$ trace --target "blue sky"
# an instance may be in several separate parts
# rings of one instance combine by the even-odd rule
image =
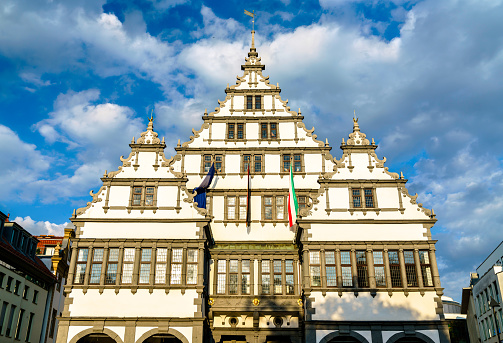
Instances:
[[[378,155],[387,157],[390,170],[404,172],[410,192],[419,194],[418,201],[435,210],[438,220],[433,232],[446,295],[460,300],[460,288],[468,284],[469,275],[503,238],[501,226],[503,215],[502,115],[503,73],[503,2],[498,0],[366,1],[338,0],[302,1],[219,1],[153,0],[119,1],[40,1],[4,0],[0,6],[0,155],[3,165],[0,171],[0,205],[2,210],[34,234],[59,233],[73,211],[90,200],[89,191],[100,188],[99,178],[105,170],[115,170],[120,163],[119,156],[129,154],[128,142],[146,128],[148,114],[154,109],[156,131],[166,138],[169,156],[178,139],[187,140],[193,127],[199,128],[205,107],[212,110],[223,97],[226,84],[234,82],[249,45],[250,18],[243,14],[243,8],[256,12],[257,48],[272,83],[280,82],[283,99],[289,99],[292,108],[301,108],[308,128],[314,126],[319,139],[328,138],[334,148],[332,154],[340,158],[339,142],[351,131],[353,109],[357,112],[362,130],[379,144]]]

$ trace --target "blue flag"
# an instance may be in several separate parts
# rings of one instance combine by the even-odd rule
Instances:
[[[206,208],[206,191],[209,186],[210,186],[215,173],[215,169],[214,164],[213,162],[206,176],[203,180],[199,187],[198,187],[193,190],[196,194],[193,201],[197,202],[199,208]]]

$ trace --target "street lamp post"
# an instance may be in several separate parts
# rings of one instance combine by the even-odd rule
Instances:
[[[496,330],[498,339],[498,343],[500,343],[501,342],[500,337],[498,324],[497,319],[495,312],[495,307],[500,307],[499,303],[493,298],[491,296],[491,302],[490,300],[489,306],[492,308],[493,316],[496,326]]]

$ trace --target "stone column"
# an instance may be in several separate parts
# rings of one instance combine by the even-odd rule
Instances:
[[[325,251],[324,249],[320,249],[320,269],[321,283],[321,287],[323,288],[327,288],[327,278],[325,264]]]
[[[342,288],[342,271],[341,260],[340,249],[337,248],[335,251],[336,267],[337,286],[340,288]]]
[[[429,253],[431,267],[434,285],[435,288],[439,288],[441,287],[440,280],[436,258],[435,251],[436,250],[434,244],[430,244]]]
[[[386,279],[386,284],[388,288],[392,288],[391,274],[389,261],[388,250],[386,247],[383,251],[383,255],[385,267]]]
[[[423,283],[421,267],[420,262],[418,249],[416,248],[415,247],[414,252],[415,266],[416,266],[418,282],[418,286],[421,290],[424,286]]]
[[[88,247],[88,253],[86,267],[85,276],[83,285],[86,286],[88,285],[90,273],[90,269],[92,258],[93,253],[93,249],[92,245]]]
[[[400,267],[402,279],[402,287],[405,289],[407,289],[407,280],[405,266],[403,249],[401,247],[398,252]]]
[[[67,282],[67,286],[72,286],[72,285],[74,281],[74,273],[76,265],[77,257],[78,253],[77,244],[75,243],[72,248],[72,251],[70,263],[68,274]]]
[[[376,284],[374,267],[372,250],[371,247],[367,247],[366,253],[367,259],[369,286],[371,289],[375,289],[377,287]]]
[[[352,276],[353,282],[353,287],[357,288],[359,287],[358,282],[357,268],[356,261],[356,257],[355,250],[356,249],[352,248],[350,253],[351,257]]]

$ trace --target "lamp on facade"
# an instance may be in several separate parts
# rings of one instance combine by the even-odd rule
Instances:
[[[497,319],[495,312],[495,307],[500,307],[500,305],[495,299],[491,297],[491,301],[489,302],[489,306],[492,308],[493,316],[496,326],[496,331],[498,339],[498,343],[501,342],[500,337],[499,329]]]

